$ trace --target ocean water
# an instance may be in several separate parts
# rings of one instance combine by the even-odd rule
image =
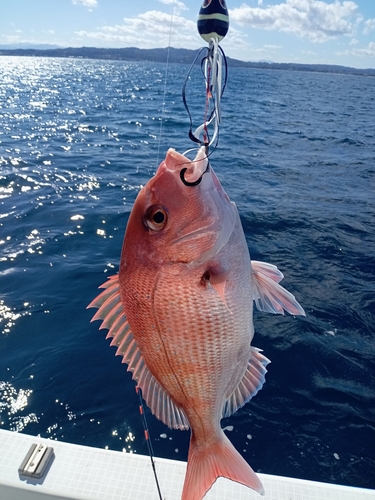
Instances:
[[[117,271],[125,227],[137,192],[154,173],[169,146],[182,152],[193,146],[188,137],[189,122],[180,95],[188,66],[170,64],[165,84],[165,66],[161,64],[82,60],[0,57],[0,428],[81,444],[147,454],[133,381],[96,322],[89,324],[94,311],[85,308],[97,294],[97,287]],[[294,294],[306,311],[306,318],[255,313],[255,344],[272,360],[263,390],[248,404],[222,423],[232,442],[256,471],[348,485],[375,488],[375,172],[375,79],[371,77],[232,68],[222,103],[223,120],[219,144],[210,161],[230,197],[238,206],[252,258],[273,263],[286,275],[282,284]],[[156,455],[186,461],[190,433],[170,430],[147,411],[148,422]],[[198,72],[194,72],[188,86],[188,101],[197,127],[203,119],[203,82]]]

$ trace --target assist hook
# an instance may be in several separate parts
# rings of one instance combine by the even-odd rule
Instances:
[[[182,96],[184,104],[189,116],[190,122],[189,138],[197,144],[205,146],[207,155],[209,149],[212,145],[217,146],[219,131],[219,124],[221,120],[220,101],[225,89],[227,78],[227,64],[224,52],[218,44],[225,36],[229,27],[229,18],[225,0],[204,0],[198,16],[197,26],[200,36],[209,44],[208,48],[201,48],[196,57],[188,73],[183,86]],[[192,117],[187,104],[186,95],[186,85],[195,64],[200,57],[201,61],[201,67],[204,77],[206,86],[205,93],[206,103],[203,123],[193,133],[193,126]],[[202,52],[206,49],[206,55],[202,58]],[[209,128],[213,130],[210,138]],[[224,72],[224,83],[222,83],[223,77]]]
[[[190,162],[189,167],[182,168],[180,172],[180,178],[184,185],[189,187],[193,187],[199,185],[202,180],[204,174],[209,171],[210,167],[206,150],[205,146],[201,146],[198,151],[194,160]]]

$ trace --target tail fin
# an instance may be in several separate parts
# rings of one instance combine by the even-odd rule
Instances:
[[[234,447],[224,433],[222,433],[216,441],[208,447],[203,449],[195,443],[193,435],[191,440],[188,458],[187,470],[181,500],[202,500],[204,496],[211,487],[218,477],[225,477],[249,487],[263,495],[264,491],[262,484],[257,476],[247,463]]]

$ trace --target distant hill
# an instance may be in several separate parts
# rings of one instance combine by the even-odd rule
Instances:
[[[97,59],[136,61],[166,62],[169,49],[169,62],[191,64],[198,53],[198,50],[169,48],[145,49],[141,49],[133,47],[127,48],[96,48],[92,47],[70,48],[26,48],[4,49],[0,47],[0,55],[9,56],[50,57]],[[227,57],[228,66],[268,69],[298,71],[306,71],[332,73],[341,73],[371,76],[375,76],[375,69],[360,69],[336,65],[316,64],[278,63],[262,61],[263,62],[247,62]]]
[[[16,43],[12,44],[6,44],[0,45],[0,50],[5,50],[26,49],[35,49],[39,50],[54,49],[61,48],[61,46],[50,44],[41,44],[21,43]]]

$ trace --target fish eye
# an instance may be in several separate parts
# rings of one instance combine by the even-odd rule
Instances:
[[[144,215],[143,220],[146,227],[154,231],[160,231],[166,226],[168,218],[167,216],[167,212],[163,206],[159,205],[153,205],[147,209]]]

